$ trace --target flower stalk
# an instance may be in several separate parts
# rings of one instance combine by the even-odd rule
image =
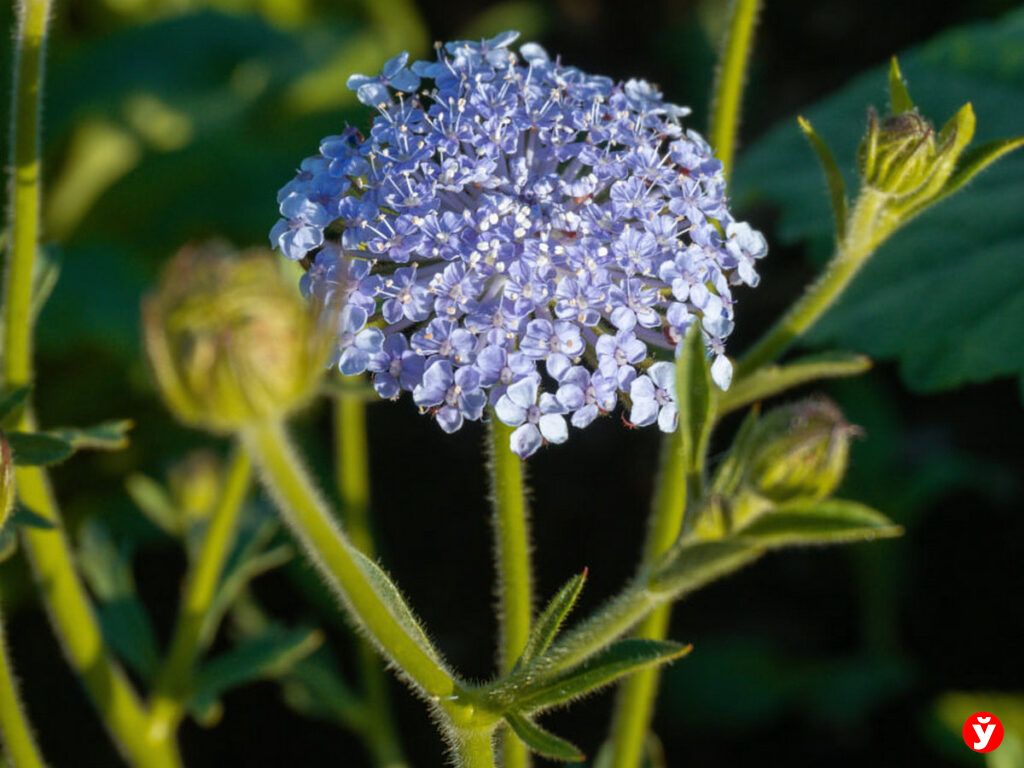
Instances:
[[[0,743],[17,768],[42,768],[45,764],[23,707],[4,635],[3,618],[0,613]]]

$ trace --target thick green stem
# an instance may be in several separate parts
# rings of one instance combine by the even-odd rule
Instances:
[[[251,461],[246,451],[235,449],[219,500],[209,519],[199,552],[187,575],[176,625],[167,655],[157,675],[150,706],[150,738],[157,740],[164,739],[174,732],[184,713],[195,662],[201,650],[204,623],[216,594],[224,566],[234,541],[238,522],[251,481]]]
[[[495,768],[494,750],[493,746],[494,734],[494,727],[459,730],[454,734],[454,748],[455,764],[457,768]]]
[[[488,449],[496,556],[499,586],[500,626],[499,669],[505,675],[512,669],[527,644],[531,626],[533,605],[532,572],[530,558],[529,516],[525,490],[523,461],[511,451],[509,442],[512,430],[491,414],[488,431]],[[519,740],[506,731],[502,742],[503,768],[524,768],[530,764],[529,752]]]
[[[412,684],[426,695],[438,702],[448,702],[455,692],[455,682],[452,676],[411,632],[406,623],[392,612],[358,560],[357,551],[336,523],[303,466],[294,453],[284,429],[278,423],[252,427],[242,437],[262,471],[262,478],[290,528],[306,549],[311,559],[380,649]]]
[[[72,553],[45,473],[37,467],[20,467],[15,474],[20,502],[53,523],[54,529],[25,528],[23,541],[52,624],[71,666],[82,680],[113,739],[133,765],[160,768],[179,765],[176,746],[169,742],[152,742],[147,738],[146,713],[124,672],[105,648],[95,615],[73,563]],[[3,370],[6,386],[13,387],[32,383],[32,283],[40,232],[40,198],[39,121],[46,31],[50,8],[50,0],[24,0],[19,4],[12,109],[12,164],[8,221],[10,243],[4,285],[4,321]],[[31,413],[27,410],[19,427],[23,429],[33,426]]]
[[[338,395],[335,406],[336,478],[346,530],[354,546],[372,559],[377,555],[370,517],[370,485],[365,398],[359,393],[343,393]],[[384,668],[373,647],[367,641],[359,640],[358,655],[362,685],[368,715],[363,736],[378,766],[392,768],[406,765],[393,717]]]
[[[723,166],[727,179],[732,168],[736,145],[742,104],[742,96],[753,42],[754,32],[760,7],[760,0],[734,0],[731,4],[729,26],[723,45],[713,93],[712,108],[709,130],[709,140]]]
[[[0,614],[0,742],[15,768],[43,768],[44,762],[21,703],[12,665],[7,651],[3,625],[3,618]]]
[[[681,533],[687,502],[687,470],[691,466],[680,428],[663,439],[660,473],[641,565],[646,569],[659,559],[675,542]],[[613,716],[611,736],[613,768],[636,768],[642,764],[645,744],[657,694],[659,669],[649,668],[630,676],[620,687]],[[666,637],[671,615],[671,604],[667,603],[654,608],[634,631],[637,637],[661,640]]]
[[[866,188],[861,194],[850,216],[844,239],[838,246],[834,256],[820,277],[789,310],[740,360],[737,366],[736,379],[744,377],[776,359],[800,336],[813,326],[843,292],[867,260],[892,230],[892,225],[884,216],[887,196]]]

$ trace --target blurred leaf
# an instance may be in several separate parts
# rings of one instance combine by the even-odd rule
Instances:
[[[179,513],[166,490],[161,484],[145,475],[137,473],[129,476],[125,482],[125,488],[134,503],[150,521],[169,535],[176,537],[181,535],[181,522]]]
[[[641,639],[626,639],[617,642],[595,654],[578,666],[548,679],[542,678],[518,688],[509,709],[519,712],[535,712],[557,706],[587,695],[607,685],[624,676],[648,667],[668,663],[688,654],[693,647],[672,642]]]
[[[22,386],[11,389],[5,387],[0,393],[0,429],[9,429],[16,425],[20,419],[31,392],[31,386]]]
[[[14,526],[31,527],[46,530],[53,530],[56,526],[50,520],[35,512],[19,505],[14,511],[8,519],[7,524]]]
[[[0,565],[14,555],[17,550],[18,540],[17,533],[14,526],[6,525],[0,528]]]
[[[507,30],[517,30],[521,35],[516,45],[532,40],[544,35],[549,25],[549,11],[542,3],[529,0],[505,0],[490,5],[478,13],[460,29],[458,37],[471,40],[485,39]]]
[[[196,675],[193,692],[189,704],[189,709],[201,714],[214,706],[217,700],[230,689],[257,680],[278,677],[292,668],[296,662],[312,653],[324,641],[320,631],[307,629],[285,629],[278,627],[270,627],[262,635],[244,640],[234,648],[202,664]]]
[[[585,759],[585,755],[573,744],[547,731],[528,718],[512,713],[507,713],[504,717],[508,724],[518,737],[532,752],[550,759],[567,762],[578,762]]]
[[[515,669],[525,666],[548,649],[560,630],[565,619],[574,606],[586,582],[587,570],[571,578],[552,598],[533,626],[524,649],[516,664]]]
[[[301,714],[340,723],[354,730],[359,730],[366,726],[367,713],[361,701],[344,681],[337,666],[325,649],[320,649],[295,664],[281,682],[285,701],[291,707]]]
[[[99,450],[119,450],[128,446],[129,442],[128,433],[134,425],[131,420],[117,420],[104,422],[90,427],[78,428],[73,427],[48,430],[48,434],[56,437],[70,444],[74,450],[88,449]]]
[[[978,177],[967,190],[922,215],[886,243],[810,335],[808,343],[836,345],[866,353],[877,359],[899,359],[904,380],[916,390],[934,391],[1008,375],[1024,373],[1024,227],[1018,204],[1024,192],[1024,156],[1017,152]],[[939,117],[954,113],[964,102],[972,102],[978,115],[979,131],[993,138],[1021,133],[1020,103],[1024,102],[1024,60],[1018,55],[1024,29],[1024,9],[1016,9],[1000,20],[951,30],[899,57],[922,114]],[[769,200],[782,210],[777,235],[785,243],[809,240],[819,256],[832,248],[827,196],[821,194],[820,178],[796,128],[787,122],[762,137],[739,161],[734,194],[739,201]],[[877,69],[866,73],[806,112],[847,170],[853,171],[856,146],[863,129],[864,107],[876,101],[885,72]]]
[[[770,547],[823,544],[850,543],[899,536],[903,530],[882,514],[861,503],[839,499],[828,499],[816,502],[796,502],[785,504],[763,514],[737,532],[737,536]]]
[[[84,524],[79,538],[78,559],[89,586],[98,599],[97,607],[102,633],[105,639],[126,664],[144,679],[151,679],[156,669],[159,659],[155,634],[148,615],[137,594],[131,564],[131,546],[127,543],[116,543],[102,523],[94,518]]]
[[[37,466],[51,465],[63,461],[72,455],[74,449],[71,443],[56,436],[43,433],[11,432],[5,435],[12,451],[14,463],[18,465]]]

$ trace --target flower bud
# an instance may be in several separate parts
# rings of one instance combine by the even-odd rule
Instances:
[[[13,458],[10,447],[5,437],[0,432],[0,531],[7,521],[15,501],[15,479]]]
[[[860,146],[858,157],[861,174],[866,184],[878,190],[896,197],[903,197],[914,193],[928,181],[935,164],[937,149],[934,129],[928,121],[915,109],[886,117],[880,121],[874,110],[869,110],[868,131]]]
[[[185,248],[170,261],[158,290],[144,301],[143,318],[146,347],[155,378],[169,407],[183,422],[220,433],[232,432],[251,424],[277,418],[304,404],[314,392],[324,367],[328,350],[325,306],[309,306],[281,276],[272,256],[258,251],[237,255],[219,244]]]
[[[750,438],[747,456],[744,484],[758,495],[776,504],[794,500],[819,500],[831,494],[843,479],[847,465],[850,439],[859,430],[846,422],[836,405],[825,399],[813,399],[773,409],[761,419]]]
[[[216,454],[206,450],[198,450],[190,453],[172,467],[168,473],[168,486],[176,509],[180,511],[189,522],[204,520],[210,515],[221,494],[221,464]]]

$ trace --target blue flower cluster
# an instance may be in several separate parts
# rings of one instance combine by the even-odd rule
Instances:
[[[378,77],[354,76],[348,82],[361,102],[379,111],[366,138],[353,128],[325,139],[278,196],[282,216],[271,232],[272,245],[307,267],[302,290],[345,303],[339,321],[335,362],[345,375],[370,371],[378,394],[393,399],[405,391],[449,433],[481,417],[489,402],[500,419],[513,427],[512,449],[525,458],[543,444],[566,441],[569,424],[581,429],[626,400],[632,424],[676,428],[672,364],[653,361],[657,350],[673,351],[693,322],[699,322],[718,386],[728,388],[732,370],[723,345],[733,326],[732,285],[757,285],[756,261],[768,251],[762,235],[729,214],[721,166],[702,137],[679,123],[689,110],[665,102],[656,88],[640,79],[619,83],[563,65],[534,43],[510,50],[517,35],[511,32],[480,42],[453,42],[438,48],[437,61],[408,63],[407,53],[389,60]]]

